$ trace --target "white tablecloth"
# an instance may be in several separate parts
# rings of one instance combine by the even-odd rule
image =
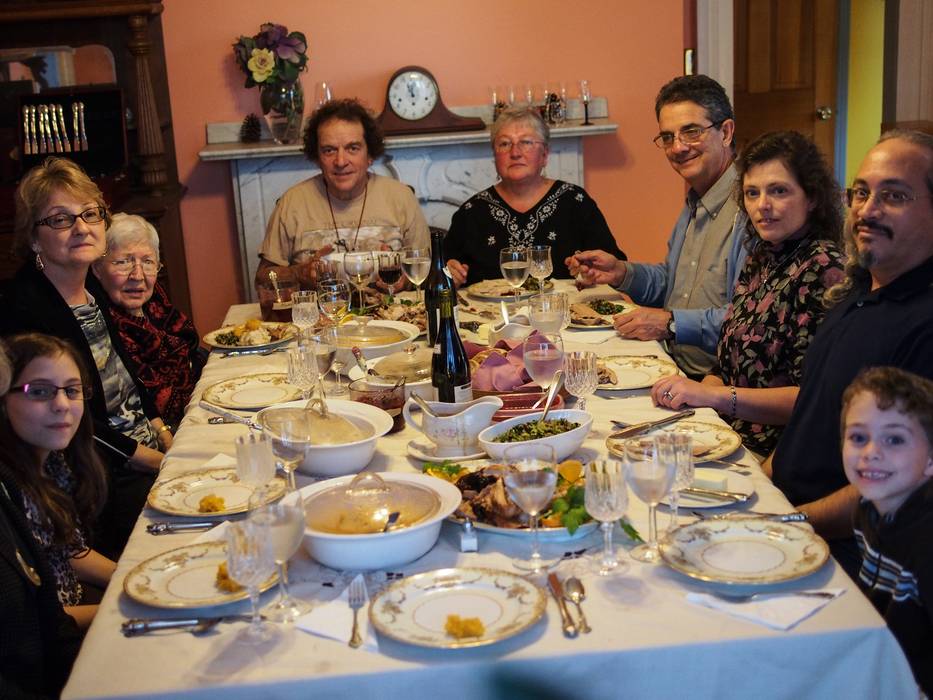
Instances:
[[[455,651],[425,650],[381,638],[379,654],[350,649],[346,645],[287,628],[276,641],[258,649],[239,646],[232,639],[242,623],[224,624],[204,638],[176,632],[124,639],[119,626],[126,618],[174,616],[131,601],[122,591],[123,578],[139,561],[194,540],[195,534],[149,536],[144,526],[165,517],[148,510],[142,514],[84,644],[64,694],[64,698],[134,697],[287,698],[481,698],[514,696],[518,687],[530,696],[559,698],[670,697],[685,695],[698,698],[917,697],[908,663],[883,621],[834,561],[796,587],[845,587],[847,593],[789,631],[779,632],[686,602],[685,593],[703,588],[665,567],[629,561],[623,574],[603,579],[591,573],[582,559],[561,563],[560,576],[579,575],[587,587],[586,611],[594,632],[571,640],[562,636],[559,613],[549,596],[546,618],[519,636],[488,647]],[[165,464],[166,476],[198,468],[217,453],[234,454],[234,439],[248,430],[239,424],[208,425],[209,414],[195,406],[202,390],[217,381],[248,373],[284,371],[284,353],[264,357],[210,358]],[[402,568],[406,574],[448,566],[509,566],[508,556],[525,551],[526,541],[481,533],[479,553],[460,553],[457,527],[446,523],[437,546],[425,557]],[[586,404],[596,420],[580,456],[604,455],[610,418],[633,421],[660,416],[644,390],[594,396]],[[350,577],[317,566],[301,551],[292,562],[293,593],[313,603],[336,597]],[[381,439],[369,470],[411,471],[421,466],[406,455],[406,443],[419,435],[408,426],[398,434]],[[765,478],[750,455],[732,456],[754,480],[758,498],[746,507],[761,512],[791,511],[782,494]],[[574,342],[579,333],[565,332],[566,349],[595,349],[600,354],[664,354],[659,344],[613,339],[597,346]],[[544,553],[556,555],[601,543],[596,533],[584,541],[549,545]],[[635,525],[647,535],[646,508],[632,495],[628,513]],[[232,307],[227,321],[236,322],[259,312],[254,304]],[[370,592],[387,581],[385,571],[367,575]],[[702,409],[697,415],[718,422],[712,410]],[[666,525],[667,513],[659,513],[659,522]],[[617,541],[627,542],[617,528]]]

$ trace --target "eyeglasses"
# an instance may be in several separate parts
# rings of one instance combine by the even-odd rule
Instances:
[[[713,128],[718,128],[723,124],[725,120],[721,120],[704,127],[694,125],[683,128],[676,134],[669,132],[660,132],[653,140],[656,146],[663,149],[667,149],[673,146],[675,139],[685,146],[695,145],[701,140],[706,131]]]
[[[163,268],[162,264],[150,258],[145,258],[138,261],[134,256],[110,261],[110,264],[115,271],[121,274],[130,274],[136,268],[137,264],[141,266],[142,270],[145,275],[153,275]]]
[[[86,223],[91,224],[99,223],[105,220],[106,209],[103,207],[94,207],[86,210],[77,215],[66,213],[61,213],[55,214],[35,222],[35,226],[47,226],[54,229],[58,229],[62,230],[71,228],[79,217]]]
[[[910,202],[920,199],[929,198],[933,195],[910,195],[898,190],[884,190],[875,191],[862,187],[852,187],[845,190],[847,202],[850,208],[864,206],[873,195],[877,204],[887,209],[896,209],[904,206]]]
[[[92,387],[79,384],[60,386],[42,382],[33,382],[9,388],[9,393],[22,393],[28,400],[39,402],[47,402],[53,400],[59,391],[63,392],[67,399],[74,401],[86,401],[92,397]]]
[[[524,139],[514,142],[510,140],[503,139],[495,142],[494,146],[494,150],[499,153],[509,153],[516,145],[521,153],[527,153],[534,149],[537,145],[545,143],[539,140]]]

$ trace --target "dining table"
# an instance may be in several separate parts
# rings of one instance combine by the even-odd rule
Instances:
[[[280,624],[273,639],[259,646],[242,645],[234,638],[247,622],[223,622],[205,635],[175,630],[128,638],[121,635],[121,624],[131,618],[166,618],[203,612],[159,609],[134,601],[123,590],[124,577],[142,561],[209,536],[203,533],[149,534],[147,524],[172,519],[148,507],[140,516],[85,639],[62,697],[71,700],[98,698],[407,698],[562,698],[723,697],[796,698],[806,697],[915,698],[919,694],[906,658],[882,618],[833,558],[804,578],[771,586],[768,590],[827,589],[842,593],[788,629],[777,629],[693,602],[691,594],[707,592],[711,584],[681,574],[667,565],[639,563],[623,552],[636,544],[617,525],[614,535],[625,562],[610,576],[597,576],[591,560],[603,543],[598,529],[578,540],[542,543],[543,555],[558,561],[554,570],[561,579],[576,575],[585,587],[584,607],[592,632],[565,637],[557,604],[549,594],[544,615],[523,632],[486,646],[451,649],[416,646],[368,631],[376,643],[353,649],[346,640],[321,637],[292,625]],[[205,389],[230,377],[286,372],[286,354],[229,356],[212,352],[163,464],[160,481],[200,469],[218,455],[235,456],[235,440],[250,430],[244,424],[208,422],[213,415],[197,405]],[[403,577],[450,566],[514,571],[512,559],[527,556],[529,539],[477,530],[477,551],[461,551],[461,526],[445,521],[436,545],[421,558],[390,571],[367,571],[364,578],[370,597]],[[630,423],[660,418],[671,412],[653,405],[647,387],[625,391],[598,391],[585,402],[593,427],[575,457],[583,462],[608,458],[606,441],[615,420]],[[728,512],[791,513],[794,509],[763,472],[755,456],[741,447],[721,462],[699,465],[746,477],[754,486],[754,497],[733,507],[699,511],[701,515]],[[318,565],[301,548],[290,562],[290,592],[316,609],[341,596],[357,573],[337,571]],[[611,330],[563,330],[564,350],[594,350],[598,356],[629,355],[669,357],[660,342],[624,339]],[[423,436],[408,425],[399,432],[379,438],[368,472],[421,472],[422,462],[408,455],[408,443]],[[647,537],[647,506],[630,492],[626,518]],[[556,288],[582,300],[618,294],[606,286],[577,292],[571,280],[557,280]],[[231,306],[224,324],[239,323],[260,313],[256,303]],[[248,612],[248,600],[205,612],[223,615]],[[698,407],[695,419],[725,427],[714,410]],[[680,509],[677,526],[698,520],[692,509]],[[668,528],[669,510],[661,506],[658,519],[662,533]],[[274,589],[263,594],[262,604],[273,601]],[[311,480],[299,473],[299,486]],[[546,591],[546,581],[531,579]]]

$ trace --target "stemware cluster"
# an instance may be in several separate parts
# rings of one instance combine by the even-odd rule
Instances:
[[[539,109],[543,119],[553,126],[561,126],[568,117],[568,101],[571,93],[564,81],[547,80],[540,83],[531,82],[508,85],[493,85],[489,87],[489,97],[493,112],[494,121],[502,111],[511,107],[526,107]],[[579,80],[577,96],[586,108],[591,98],[591,93],[589,80]],[[584,123],[589,124],[588,118]]]

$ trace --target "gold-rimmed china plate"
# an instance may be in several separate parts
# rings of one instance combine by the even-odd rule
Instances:
[[[708,460],[719,460],[729,456],[741,447],[741,437],[728,426],[687,419],[657,428],[644,435],[649,436],[663,432],[680,431],[687,431],[692,435],[694,460],[698,463]],[[613,456],[624,459],[623,440],[615,440],[607,437],[606,444],[608,449]]]
[[[216,586],[218,566],[226,561],[226,543],[216,541],[189,545],[165,552],[140,563],[129,572],[124,580],[124,592],[135,601],[154,607],[172,609],[191,609],[223,605],[249,598],[246,588],[231,592],[222,590]],[[276,584],[278,574],[274,573],[260,587],[261,592]]]
[[[254,410],[264,408],[279,403],[300,399],[302,395],[302,389],[289,383],[285,373],[256,373],[217,382],[203,392],[203,399],[217,406],[237,410]]]
[[[204,518],[222,517],[248,511],[249,498],[255,488],[239,480],[234,467],[220,467],[193,471],[171,478],[156,482],[149,493],[148,502],[149,507],[170,515]],[[280,477],[276,476],[269,482],[268,501],[274,501],[286,492],[286,482]],[[224,506],[220,511],[200,512],[199,507],[201,500],[208,496],[215,496],[223,499]]]
[[[538,289],[532,290],[522,287],[517,290],[503,279],[492,279],[475,283],[466,288],[466,292],[473,298],[486,301],[505,301],[510,302],[528,299],[540,293]],[[552,281],[548,280],[544,285],[544,292],[552,291],[554,286]]]
[[[796,579],[813,573],[822,567],[829,558],[829,547],[824,540],[809,529],[789,523],[774,522],[759,518],[706,519],[679,527],[663,539],[659,546],[662,560],[670,567],[694,579],[715,583],[744,586],[767,585]]]
[[[237,343],[231,344],[218,341],[218,337],[231,332],[239,326],[232,325],[223,327],[206,334],[202,339],[205,344],[214,349],[224,351],[242,350],[257,351],[274,348],[287,343],[297,336],[298,330],[296,326],[286,323],[261,322],[259,330],[264,331],[266,335],[271,336],[270,340],[264,342],[248,343]]]
[[[645,356],[629,355],[612,355],[599,358],[616,381],[611,380],[599,384],[597,389],[605,391],[619,391],[646,388],[650,388],[657,381],[666,376],[676,375],[678,371],[676,364],[669,360]]]
[[[542,589],[524,577],[502,570],[482,568],[447,568],[414,575],[390,584],[374,597],[370,609],[370,620],[380,634],[398,641],[424,647],[452,649],[489,645],[516,635],[531,627],[542,617],[546,606],[546,594]],[[478,618],[482,623],[484,630],[481,636],[456,638],[447,634],[445,627],[449,614],[464,618]]]

